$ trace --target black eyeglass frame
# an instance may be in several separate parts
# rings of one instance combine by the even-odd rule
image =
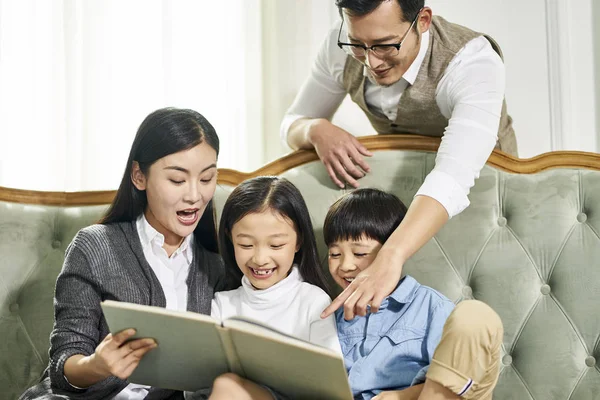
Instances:
[[[421,8],[413,20],[411,25],[402,38],[399,43],[389,44],[378,44],[367,46],[360,44],[341,42],[340,40],[342,29],[344,23],[344,19],[342,16],[342,20],[338,34],[337,43],[338,47],[348,54],[354,57],[366,57],[368,52],[368,51],[372,51],[375,55],[382,56],[377,54],[377,49],[396,48],[397,52],[394,56],[398,54],[404,41],[405,41],[408,36],[414,25],[418,19],[423,8]],[[359,56],[352,54],[352,50],[348,51],[344,50],[344,46],[352,48],[360,48],[364,50],[364,55]]]

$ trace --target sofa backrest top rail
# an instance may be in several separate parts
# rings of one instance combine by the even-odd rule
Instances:
[[[520,159],[496,149],[489,157],[487,165],[510,173],[523,174],[531,174],[555,168],[568,168],[600,170],[600,153],[573,151],[559,151],[544,153],[529,159]],[[16,189],[0,187],[0,201],[16,203],[58,206],[74,206],[103,205],[110,204],[115,195],[116,191],[53,192]],[[298,150],[271,162],[252,172],[242,172],[230,169],[219,168],[218,184],[235,186],[248,178],[264,175],[278,175],[301,165],[318,160],[318,156],[314,150]],[[376,135],[359,137],[358,140],[368,149],[372,151],[391,150],[404,150],[436,152],[442,140],[438,138],[420,136],[395,134],[397,135]]]

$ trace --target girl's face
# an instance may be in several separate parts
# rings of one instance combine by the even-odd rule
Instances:
[[[165,237],[165,245],[172,246],[178,246],[184,238],[193,232],[197,225],[199,220],[215,192],[217,173],[216,163],[217,159],[216,151],[205,142],[190,149],[171,154],[160,159],[151,165],[145,176],[135,161],[132,173],[132,181],[139,190],[145,190],[148,203],[144,214],[150,225]]]
[[[270,209],[261,212],[248,214],[234,224],[231,231],[231,236],[237,265],[253,286],[257,289],[267,289],[287,277],[292,267],[295,254],[299,249],[298,237],[293,222]]]

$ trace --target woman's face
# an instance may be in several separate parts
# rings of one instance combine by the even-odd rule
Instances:
[[[132,181],[139,190],[145,190],[148,203],[144,213],[150,225],[165,237],[165,244],[172,246],[178,245],[182,239],[192,233],[215,192],[217,176],[217,155],[215,150],[205,142],[190,149],[171,154],[160,159],[150,166],[147,174],[143,174],[138,164],[134,163],[132,174]]]

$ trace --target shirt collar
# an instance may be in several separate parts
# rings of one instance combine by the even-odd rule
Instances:
[[[293,298],[293,296],[290,297],[290,293],[293,293],[295,289],[303,280],[299,272],[297,265],[293,265],[291,270],[287,277],[267,289],[255,289],[248,278],[244,275],[242,279],[242,289],[247,301],[255,307],[264,307],[268,308],[272,306],[275,301],[281,298]]]
[[[153,244],[161,248],[164,244],[164,235],[159,232],[149,224],[143,212],[138,218],[136,222],[141,243],[143,248],[147,248]],[[193,248],[190,244],[193,237],[193,233],[185,237],[185,238],[177,250],[171,255],[173,257],[179,254],[183,253],[187,261],[191,263],[193,256]]]
[[[413,85],[416,79],[426,55],[429,44],[430,36],[429,30],[422,34],[419,52],[418,52],[417,56],[405,73],[403,74],[402,79],[408,83],[408,84]],[[372,79],[365,66],[363,70],[363,74],[371,83],[376,84]],[[392,85],[393,87],[401,82],[399,81]]]
[[[411,302],[414,298],[416,292],[420,285],[412,276],[406,275],[400,282],[396,288],[387,298],[393,300],[398,303],[403,304],[407,304]]]
[[[427,51],[429,45],[430,35],[429,31],[422,34],[422,40],[421,40],[419,52],[417,56],[406,72],[404,73],[403,78],[411,85],[413,85],[416,79],[426,55]]]

